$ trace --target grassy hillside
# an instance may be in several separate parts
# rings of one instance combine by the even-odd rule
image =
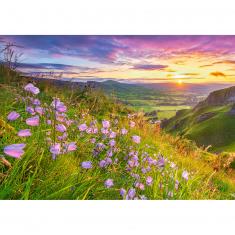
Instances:
[[[9,83],[5,72],[0,72],[0,79],[0,199],[7,199],[160,199],[233,199],[235,190],[232,170],[226,166],[222,156],[212,154],[196,147],[192,142],[163,133],[158,126],[145,122],[143,116],[134,113],[123,105],[116,102],[99,91],[94,90],[87,87],[83,89],[56,86],[52,83],[40,82],[33,85],[27,85],[29,81],[19,80],[16,75]],[[29,129],[31,135],[27,137],[22,137],[20,130]],[[13,111],[21,116],[13,118]],[[23,144],[16,146],[12,148],[11,144]],[[38,116],[36,122],[34,116]],[[38,94],[37,86],[40,90]]]
[[[169,132],[173,134],[179,134],[187,138],[195,141],[200,146],[207,146],[211,145],[210,150],[216,152],[226,151],[233,152],[235,151],[235,116],[229,112],[234,105],[229,103],[221,105],[207,105],[205,100],[202,105],[197,107],[193,109],[181,111],[174,117],[168,120],[167,124],[165,129]]]

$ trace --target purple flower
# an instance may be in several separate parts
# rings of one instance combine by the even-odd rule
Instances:
[[[38,106],[41,104],[40,100],[38,99],[33,99],[32,104]]]
[[[50,152],[55,155],[56,155],[60,154],[61,150],[61,145],[58,143],[56,143],[50,147]]]
[[[24,154],[24,150],[22,149],[24,149],[26,145],[22,143],[23,144],[14,144],[7,146],[4,148],[4,152],[5,154],[15,158],[19,158]]]
[[[87,125],[85,123],[80,125],[78,126],[80,127],[78,127],[81,132],[85,131],[87,129]]]
[[[113,152],[111,148],[110,150],[107,151],[107,155],[108,157],[112,157],[113,156]]]
[[[68,129],[62,124],[57,124],[56,126],[56,130],[63,133],[64,132]]]
[[[67,107],[65,106],[63,102],[62,102],[57,98],[53,100],[51,104],[52,107],[57,111],[63,113],[67,111]]]
[[[110,122],[106,120],[103,120],[102,123],[103,128],[107,128],[106,129],[110,127]]]
[[[101,128],[101,133],[105,135],[107,135],[109,132],[109,130],[105,128]]]
[[[150,176],[149,175],[146,179],[146,184],[149,186],[151,186],[153,182],[153,178]]]
[[[18,132],[18,136],[21,137],[27,137],[32,135],[31,130],[29,129],[23,129],[25,130],[21,130]]]
[[[186,180],[187,181],[188,181],[188,177],[189,175],[187,171],[183,171],[182,176],[182,178]]]
[[[101,160],[99,163],[99,166],[102,168],[106,167],[107,164],[105,160]]]
[[[129,124],[131,128],[134,128],[135,126],[135,122],[131,121],[130,122]]]
[[[32,106],[28,106],[27,108],[26,106],[26,111],[32,115],[35,115],[35,111],[33,107]]]
[[[13,121],[19,118],[20,116],[20,114],[14,111],[13,111],[9,113],[7,117],[7,118],[9,121]]]
[[[175,182],[175,190],[178,190],[179,186],[179,181],[177,179]]]
[[[52,124],[52,121],[51,120],[47,120],[47,124],[50,125]]]
[[[27,84],[24,88],[26,91],[30,92],[35,95],[39,93],[41,91],[31,83]]]
[[[168,197],[173,197],[173,192],[171,191],[168,192]]]
[[[111,188],[114,184],[113,185],[113,180],[111,179],[107,179],[104,184],[105,184],[106,189],[107,188]]]
[[[164,167],[165,165],[165,161],[163,157],[162,157],[158,160],[157,165],[160,167]]]
[[[124,128],[121,129],[121,134],[124,135],[125,135],[129,132]]]
[[[36,117],[33,117],[26,119],[26,124],[30,126],[38,126],[39,124],[39,116],[34,116]]]
[[[92,167],[92,163],[89,161],[85,161],[81,163],[82,168],[85,169],[91,169]]]
[[[90,141],[90,142],[94,144],[96,141],[96,139],[95,138],[91,138]]]
[[[127,191],[123,188],[121,188],[120,190],[120,194],[123,198],[125,196],[126,192]]]
[[[132,138],[133,142],[134,142],[138,144],[140,143],[141,138],[140,137],[135,135],[136,136],[132,136]]]
[[[172,162],[171,161],[170,166],[173,170],[176,166],[176,164]]]
[[[77,147],[75,142],[72,142],[67,145],[67,151],[69,152],[74,151],[78,148]]]
[[[109,145],[112,147],[115,146],[116,142],[116,141],[112,139],[112,140],[109,141]]]
[[[141,189],[139,190],[144,190],[145,188],[144,184],[140,183],[141,182],[136,182],[135,185],[135,187]]]
[[[136,194],[136,190],[132,188],[128,190],[127,199],[133,199],[134,198]]]
[[[36,105],[35,110],[38,114],[43,115],[44,111],[44,109],[42,107],[38,106],[37,107]]]
[[[109,137],[110,138],[115,138],[116,136],[116,132],[111,131]]]

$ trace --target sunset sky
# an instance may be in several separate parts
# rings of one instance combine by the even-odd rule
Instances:
[[[62,77],[81,81],[94,80],[101,81],[109,79],[126,82],[147,82],[154,83],[161,82],[188,83],[231,83],[235,82],[235,36],[0,36],[0,46],[7,42],[12,42],[20,46],[17,50],[23,53],[18,70],[28,73],[38,74],[42,72],[46,74],[52,70],[55,74],[63,72]]]

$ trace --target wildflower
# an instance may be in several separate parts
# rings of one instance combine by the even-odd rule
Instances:
[[[121,134],[124,135],[125,135],[129,132],[124,128],[121,129]]]
[[[113,185],[113,180],[111,179],[107,179],[104,184],[105,184],[106,189],[107,188],[111,188],[114,184]]]
[[[116,132],[111,131],[109,137],[110,138],[115,138],[116,136]]]
[[[19,158],[24,154],[24,150],[22,149],[24,149],[26,145],[22,143],[23,144],[14,144],[7,146],[4,148],[4,152],[5,154],[15,158]]]
[[[149,186],[151,186],[153,182],[153,178],[150,176],[149,175],[146,179],[146,184]]]
[[[38,126],[39,124],[39,116],[34,116],[36,117],[33,117],[26,119],[26,124],[30,126]]]
[[[147,172],[146,168],[142,168],[141,170],[143,174],[146,174]]]
[[[106,165],[111,165],[112,163],[112,159],[109,157],[108,157],[104,160],[106,161]]]
[[[35,115],[35,111],[33,107],[31,106],[27,106],[26,109],[26,111],[32,115]]]
[[[188,180],[188,175],[189,175],[187,171],[183,171],[182,176],[182,178],[186,180],[187,182]]]
[[[110,122],[106,120],[103,120],[102,123],[103,128],[107,128],[106,129],[110,127]]]
[[[136,190],[132,188],[128,190],[127,199],[133,199],[134,198],[136,194]]]
[[[112,147],[115,146],[116,142],[116,141],[112,139],[112,140],[109,141],[109,145]]]
[[[120,194],[123,198],[125,196],[126,192],[126,190],[122,188],[120,190]]]
[[[38,114],[43,115],[44,111],[44,109],[42,107],[38,106],[37,107],[36,105],[35,110]]]
[[[41,104],[40,100],[38,99],[33,99],[32,104],[38,106]]]
[[[175,182],[175,190],[178,190],[179,186],[179,181],[177,179]]]
[[[65,140],[68,136],[68,135],[65,131],[62,136],[58,136],[58,140],[61,140],[59,141]]]
[[[112,157],[113,156],[113,152],[111,148],[110,150],[107,151],[107,155],[108,157]]]
[[[26,91],[30,92],[35,95],[39,93],[40,92],[39,88],[35,87],[32,83],[27,84],[24,88]]]
[[[105,135],[107,135],[109,132],[109,130],[105,128],[101,128],[101,133]]]
[[[50,147],[50,152],[55,155],[56,155],[60,154],[61,150],[61,145],[58,143],[56,143]]]
[[[140,143],[141,138],[140,137],[135,135],[136,136],[132,136],[132,138],[133,142],[134,142],[138,144]]]
[[[106,167],[106,165],[107,165],[105,160],[101,160],[99,163],[99,166],[102,168]]]
[[[171,168],[174,169],[175,169],[176,165],[175,163],[171,162],[170,165]]]
[[[30,129],[23,129],[25,130],[21,130],[18,132],[18,136],[23,137],[27,137],[32,135],[32,134]]]
[[[92,167],[92,163],[89,161],[85,161],[81,163],[82,168],[85,169],[91,169]]]
[[[13,121],[19,118],[20,116],[20,114],[14,111],[13,111],[9,113],[7,117],[7,118],[9,121]]]
[[[96,139],[95,138],[91,138],[90,141],[90,142],[94,144],[96,141]]]
[[[162,157],[161,156],[157,163],[158,166],[160,167],[164,167],[165,165],[165,159]]]
[[[130,122],[129,124],[131,128],[134,128],[135,126],[135,122],[131,121]]]
[[[75,142],[72,142],[67,145],[67,151],[69,152],[74,151],[78,148],[77,147]]]
[[[52,124],[52,121],[51,120],[47,120],[47,124],[50,125]]]
[[[52,107],[57,111],[61,113],[63,113],[67,111],[67,107],[65,106],[63,102],[62,102],[57,98],[53,100],[51,104]]]
[[[56,124],[56,130],[60,132],[64,132],[68,129],[62,124],[58,124],[57,126]]]
[[[144,195],[140,195],[140,199],[143,200],[147,200],[147,197]]]
[[[66,120],[66,125],[69,126],[75,121],[72,120]]]
[[[173,197],[173,192],[171,191],[168,192],[168,197]]]
[[[92,132],[92,128],[90,127],[86,129],[86,133],[89,134],[93,133]]]
[[[87,129],[87,125],[85,124],[86,123],[79,125],[78,129],[79,127],[79,131],[83,132],[84,131]]]
[[[144,190],[145,188],[144,184],[142,183],[140,183],[139,182],[138,187],[140,190]]]

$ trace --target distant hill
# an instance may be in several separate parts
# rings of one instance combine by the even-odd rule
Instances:
[[[194,140],[198,145],[202,146],[206,146],[211,145],[211,151],[235,151],[235,86],[229,88],[223,89],[210,93],[208,97],[197,105],[192,109],[178,111],[175,116],[166,121],[163,125],[166,131],[175,134],[179,134],[187,138]]]

